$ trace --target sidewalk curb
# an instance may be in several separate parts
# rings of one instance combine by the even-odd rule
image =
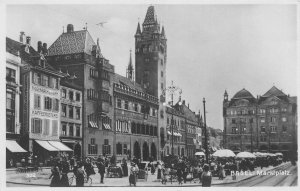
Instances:
[[[255,174],[244,179],[237,181],[233,182],[217,183],[213,183],[210,185],[224,185],[238,183],[242,181],[247,180],[256,176]],[[6,183],[17,184],[24,185],[41,186],[50,186],[50,184],[41,184],[25,183],[9,181],[6,181]],[[193,185],[188,185],[176,186],[179,187],[199,187],[203,185],[201,184],[194,184],[196,185],[191,184]],[[290,163],[286,163],[275,167],[268,170],[265,172],[273,170],[278,168],[289,164]],[[164,186],[153,185],[149,186],[141,186],[144,187],[177,187],[175,186]],[[122,186],[106,186],[102,185],[104,186],[89,186],[91,187],[124,187]],[[74,186],[69,186],[72,187],[76,187]],[[84,186],[87,187],[89,187],[88,186]],[[153,182],[155,182],[154,180]]]

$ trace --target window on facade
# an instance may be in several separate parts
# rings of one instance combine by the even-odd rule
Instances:
[[[99,154],[98,153],[97,150],[98,152],[98,146],[99,145],[95,144],[95,138],[91,138],[91,142],[92,143],[88,144],[88,154],[95,155]]]
[[[154,126],[153,131],[153,135],[156,136],[158,135],[158,131],[157,133],[158,130],[156,126]]]
[[[49,87],[49,76],[45,75],[42,75],[42,85],[45,86]]]
[[[74,136],[74,128],[73,124],[69,124],[69,136]]]
[[[34,94],[34,108],[36,109],[40,109],[41,107],[41,96],[37,94]]]
[[[48,119],[43,119],[44,124],[43,127],[43,135],[49,135],[50,124],[50,120]]]
[[[53,77],[50,77],[50,87],[53,88],[58,89],[58,79]]]
[[[282,126],[282,131],[285,132],[287,131],[287,126]]]
[[[133,121],[131,125],[132,127],[131,128],[131,132],[132,134],[136,134],[136,125]]]
[[[266,132],[266,128],[263,126],[259,127],[261,128],[261,132]]]
[[[73,118],[73,106],[69,106],[69,118]]]
[[[122,108],[122,106],[121,99],[117,99],[117,108]]]
[[[232,134],[237,134],[237,128],[236,127],[232,127]]]
[[[161,71],[161,77],[163,77],[163,71]]]
[[[128,104],[129,104],[127,100],[125,100],[125,105],[124,105],[126,110],[128,110]]]
[[[41,85],[41,74],[40,73],[36,73],[36,71],[33,75],[33,83],[39,85]]]
[[[236,120],[234,119],[232,119],[232,124],[235,124],[236,122]]]
[[[50,97],[46,97],[45,95],[44,102],[44,108],[47,110],[51,110],[52,108],[52,99]]]
[[[65,104],[61,104],[61,109],[62,107],[61,112],[62,110],[61,115],[61,116],[66,117],[67,115],[67,106]]]
[[[36,134],[40,134],[42,131],[42,120],[38,118],[32,118],[31,125],[31,132]]]
[[[136,112],[138,112],[138,104],[136,103],[133,104],[134,110]]]
[[[287,108],[282,108],[281,110],[282,112],[286,112],[287,110]]]
[[[72,100],[70,101],[74,100],[74,95],[73,91],[69,91],[69,100]]]
[[[6,81],[10,82],[14,82],[15,84],[16,80],[16,71],[15,70],[10,68],[6,68]]]
[[[282,117],[282,122],[286,122],[287,120],[287,118],[286,117]]]
[[[164,85],[165,84],[161,83],[161,89],[164,89]]]
[[[55,136],[58,134],[58,121],[56,120],[52,120],[52,135]]]
[[[80,126],[78,125],[76,125],[76,137],[80,137]]]
[[[150,126],[150,135],[153,136],[154,134],[153,130],[153,126]]]
[[[276,122],[276,117],[271,117],[270,120],[270,122]]]
[[[62,89],[62,95],[61,93],[62,98],[66,98],[66,89]]]
[[[111,154],[111,146],[109,144],[109,140],[108,139],[104,139],[103,149],[101,150],[103,150],[103,154],[104,156],[108,154]]]
[[[76,93],[76,101],[80,102],[80,93]]]
[[[152,111],[152,116],[156,116],[157,112],[156,113],[157,110],[153,108]]]
[[[98,78],[98,71],[94,69],[90,68],[90,77],[93,78]]]
[[[14,133],[15,131],[15,120],[14,113],[10,112],[9,114],[6,114],[6,132]]]
[[[76,107],[75,106],[76,118],[77,119],[79,120],[80,118],[80,108]]]
[[[270,129],[271,127],[271,132],[276,132],[277,131],[277,127],[275,126],[271,126]]]
[[[266,142],[267,138],[266,136],[260,136],[260,141],[262,142]]]
[[[122,155],[122,144],[121,143],[117,143],[116,147],[117,155]]]
[[[127,144],[124,144],[123,147],[123,154],[127,154]]]
[[[263,123],[265,123],[265,118],[260,118],[260,122]]]
[[[163,60],[161,60],[161,66],[163,66]]]
[[[7,91],[6,94],[6,109],[13,110],[15,110],[15,93],[11,91]]]
[[[53,99],[53,110],[55,111],[59,111],[59,100],[57,99]]]
[[[67,134],[67,125],[64,123],[62,123],[62,136],[66,136]]]
[[[138,123],[136,127],[137,129],[136,128],[136,133],[139,134],[141,133],[141,125]]]

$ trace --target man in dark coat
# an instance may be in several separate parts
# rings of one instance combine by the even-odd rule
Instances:
[[[127,163],[125,158],[123,158],[122,163],[123,176],[126,176],[124,177],[128,176],[128,168]]]
[[[69,165],[67,161],[66,160],[65,158],[62,162],[62,166],[61,164],[62,168],[61,173],[62,174],[60,182],[60,186],[64,187],[68,187],[69,186],[68,175],[67,175],[69,171]]]
[[[97,167],[98,167],[98,171],[100,175],[101,179],[100,177],[100,183],[103,184],[104,184],[103,179],[104,179],[105,167],[104,161],[100,158],[98,158]]]

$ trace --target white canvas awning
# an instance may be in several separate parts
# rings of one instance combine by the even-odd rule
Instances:
[[[6,148],[10,151],[14,153],[15,153],[28,152],[22,148],[15,140],[6,140]]]
[[[60,150],[58,151],[73,151],[73,150],[69,148],[69,147],[62,143],[58,141],[48,141],[50,144],[51,145],[58,149]]]
[[[60,150],[53,146],[47,141],[35,140],[39,145],[49,151],[60,151]]]

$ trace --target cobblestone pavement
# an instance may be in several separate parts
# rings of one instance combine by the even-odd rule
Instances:
[[[49,186],[51,181],[49,177],[51,173],[50,168],[44,168],[42,171],[29,173],[16,173],[16,171],[11,169],[6,171],[6,178],[7,186],[21,186],[24,184],[35,186]],[[84,185],[87,186],[93,186],[120,187],[129,186],[129,182],[128,177],[116,178],[104,178],[104,184],[100,184],[100,175],[97,173],[91,176],[92,180],[92,185]],[[176,181],[172,183],[168,181],[166,185],[162,185],[160,181],[155,177],[157,177],[156,172],[153,176],[149,171],[147,180],[139,179],[136,186],[180,186]],[[253,177],[253,175],[241,175],[236,177],[236,180],[232,180],[232,176],[228,176],[222,180],[218,180],[218,177],[213,177],[212,185],[227,184],[240,181],[249,178]],[[189,181],[181,186],[201,186],[201,183],[199,183],[199,178],[195,181]],[[257,168],[254,170],[261,170],[265,171],[273,169],[275,167],[262,168],[264,169]],[[73,173],[68,173],[69,178],[73,176]],[[73,186],[75,186],[75,181],[73,181]],[[287,165],[284,163],[280,165]],[[95,173],[97,170],[95,168]]]

